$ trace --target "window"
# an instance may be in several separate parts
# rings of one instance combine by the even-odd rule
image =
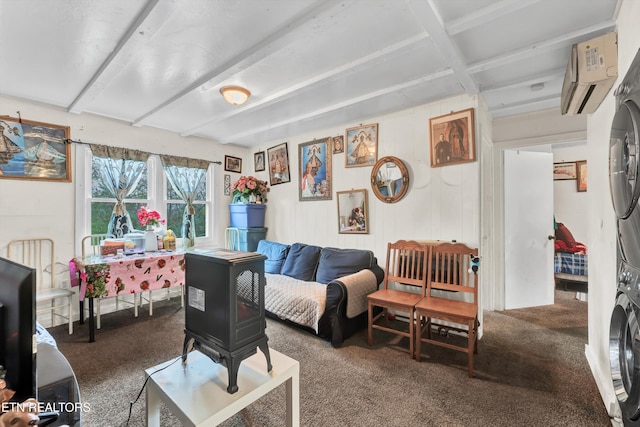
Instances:
[[[77,164],[76,177],[78,181],[76,188],[76,230],[78,242],[84,236],[90,234],[106,233],[116,201],[115,195],[100,184],[102,163],[96,160],[88,146],[83,145],[76,148]],[[133,229],[142,230],[136,214],[140,206],[146,206],[159,212],[162,218],[167,221],[163,228],[172,230],[178,238],[182,237],[182,223],[185,204],[167,181],[159,156],[152,155],[145,161],[136,161],[136,164],[142,167],[142,173],[134,189],[124,198],[124,204],[129,215]],[[210,191],[213,173],[209,169],[197,188],[196,196],[194,201],[196,238],[198,242],[210,243],[213,228],[212,211],[212,195]],[[81,248],[77,247],[77,252],[80,253]],[[182,242],[177,241],[179,248]]]

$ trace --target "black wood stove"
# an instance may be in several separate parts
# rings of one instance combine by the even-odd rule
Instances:
[[[268,345],[268,338],[265,332],[266,326],[264,302],[264,287],[266,282],[264,275],[264,255],[220,249],[188,252],[185,256],[186,276],[185,280],[187,304],[185,308],[185,335],[182,360],[186,363],[189,348],[198,350],[209,357],[215,362],[223,365],[228,369],[229,382],[227,390],[230,394],[238,391],[237,374],[241,361],[257,352],[257,347],[265,354],[268,373],[272,368]]]

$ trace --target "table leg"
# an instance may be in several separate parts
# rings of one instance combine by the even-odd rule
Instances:
[[[149,427],[160,427],[160,401],[159,397],[157,393],[152,386],[148,385],[146,389],[146,415],[147,419],[146,424]]]
[[[287,427],[299,427],[300,425],[299,393],[299,372],[296,372],[293,376],[286,381],[286,423]]]
[[[94,308],[94,298],[89,298],[89,336],[90,334],[89,342],[95,342],[95,329]]]
[[[79,303],[79,324],[84,324],[84,300],[80,300]]]

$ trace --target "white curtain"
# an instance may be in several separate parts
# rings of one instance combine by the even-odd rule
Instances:
[[[208,161],[168,156],[163,155],[161,158],[168,181],[176,193],[186,204],[184,211],[182,227],[183,246],[187,248],[195,246],[196,233],[195,224],[195,211],[193,203],[195,199],[198,187],[205,177],[209,165]]]
[[[133,230],[132,222],[123,200],[135,190],[146,169],[146,162],[150,153],[116,147],[91,144],[92,153],[98,165],[98,175],[93,177],[97,184],[113,197],[116,201],[109,223],[107,233],[112,234],[118,238]]]

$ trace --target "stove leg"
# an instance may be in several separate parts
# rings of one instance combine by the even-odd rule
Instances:
[[[236,358],[230,357],[226,359],[226,363],[228,371],[229,381],[227,389],[228,393],[232,394],[237,392],[239,388],[238,389],[237,382],[237,376],[239,368],[241,362],[241,358]]]
[[[268,343],[266,339],[258,344],[259,348],[263,353],[266,359],[267,363],[267,371],[270,372],[272,371],[272,367],[269,350]]]

